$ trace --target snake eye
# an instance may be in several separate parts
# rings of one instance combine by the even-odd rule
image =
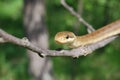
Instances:
[[[67,40],[69,37],[69,35],[67,35],[66,38]]]

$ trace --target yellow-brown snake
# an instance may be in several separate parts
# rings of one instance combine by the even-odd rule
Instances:
[[[91,44],[96,43],[103,40],[116,35],[120,34],[120,20],[118,20],[105,26],[89,34],[88,34],[81,36],[77,36],[72,32],[67,31],[59,32],[55,35],[55,41],[58,43],[62,44],[66,44],[71,48],[76,48],[82,46],[88,45]]]

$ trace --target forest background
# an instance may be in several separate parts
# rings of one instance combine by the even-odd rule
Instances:
[[[51,57],[51,59],[53,63],[53,73],[57,80],[119,80],[120,78],[120,57],[119,59],[120,53],[120,45],[119,43],[120,37],[112,42],[108,45],[98,50],[87,56],[82,56],[77,59],[74,59],[70,57]],[[120,18],[120,9],[119,11],[120,5],[119,6],[120,1],[118,0],[67,0],[67,3],[74,8],[77,12],[81,14],[82,17],[96,29],[100,28],[103,26]],[[49,48],[51,49],[55,49],[61,47],[66,48],[66,46],[56,44],[54,41],[54,37],[57,32],[66,30],[75,32],[78,35],[82,35],[87,34],[86,28],[83,24],[79,23],[77,19],[68,12],[61,4],[59,0],[47,0],[45,1],[46,11],[45,22],[47,26],[49,35]],[[27,56],[26,51],[24,48],[8,43],[6,44],[0,44],[0,80],[32,80],[32,79],[28,72],[28,64],[29,60]],[[0,0],[0,28],[11,34],[20,38],[24,37],[25,35],[24,29],[23,26],[23,1],[21,0]]]

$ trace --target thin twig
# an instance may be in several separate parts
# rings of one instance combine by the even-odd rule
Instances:
[[[72,57],[77,56],[78,56],[78,52],[77,54],[73,54],[73,52],[72,54],[71,51],[67,50],[58,51],[52,50],[42,49],[36,46],[30,42],[29,43],[29,39],[28,41],[27,38],[20,39],[16,37],[9,34],[1,29],[0,30],[0,36],[6,41],[10,43],[18,45],[26,48],[32,51],[37,53],[42,56],[74,56]],[[84,53],[80,54],[83,55],[83,54]],[[69,54],[70,52],[71,53],[71,54]]]
[[[73,15],[78,18],[79,22],[83,23],[87,28],[88,29],[92,32],[96,30],[88,23],[81,17],[81,15],[74,11],[74,9],[68,5],[65,1],[66,0],[61,0],[61,4]]]
[[[16,37],[9,34],[1,29],[0,30],[0,36],[6,41],[10,43],[15,44],[20,46],[25,47],[25,48],[37,53],[42,56],[65,56],[78,57],[84,55],[86,55],[93,52],[95,50],[106,45],[116,38],[119,36],[114,36],[106,39],[100,42],[86,46],[77,48],[76,49],[68,50],[63,50],[59,51],[44,49],[40,48],[31,43],[27,38],[20,39]]]

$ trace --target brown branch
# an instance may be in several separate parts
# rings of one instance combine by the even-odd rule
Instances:
[[[30,43],[26,38],[20,39],[11,35],[7,33],[1,29],[0,30],[0,35],[4,41],[5,40],[7,42],[15,44],[20,46],[25,47],[28,49],[40,54],[43,52],[41,51],[43,50],[39,49]]]
[[[29,39],[28,41],[27,38],[20,39],[16,37],[9,34],[1,29],[0,30],[0,36],[7,42],[21,46],[26,48],[27,49],[28,49],[41,55],[42,56],[65,56],[78,57],[84,55],[86,55],[93,52],[95,50],[106,45],[119,36],[114,36],[109,38],[97,43],[82,47],[76,48],[77,49],[67,50],[56,51],[54,50],[42,49],[36,46],[30,42],[29,43]]]
[[[25,47],[25,48],[37,53],[41,56],[65,56],[78,57],[84,55],[86,55],[93,52],[93,51],[106,45],[112,41],[116,38],[119,36],[113,36],[111,37],[96,43],[88,45],[83,47],[84,46],[75,49],[69,50],[63,50],[59,51],[44,49],[40,48],[33,44],[26,38],[20,39],[16,37],[9,34],[1,29],[0,30],[0,43],[4,43],[7,42],[18,45],[19,46]],[[66,9],[71,12],[71,14],[77,17],[79,21],[83,23],[90,31],[94,31],[94,28],[89,24],[77,13],[69,6],[68,6],[64,0],[61,0],[61,2]]]
[[[2,38],[0,36],[0,43],[5,43],[6,41]]]
[[[82,23],[87,27],[88,31],[92,32],[96,30],[88,23],[81,17],[81,15],[74,11],[74,9],[68,5],[65,1],[66,0],[61,0],[61,4],[74,16],[78,18],[78,21]]]

